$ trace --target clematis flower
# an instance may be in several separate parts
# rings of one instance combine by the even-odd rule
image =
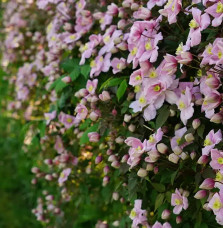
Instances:
[[[176,192],[172,194],[171,199],[171,205],[174,206],[173,213],[176,214],[180,214],[183,208],[185,211],[188,207],[188,200],[184,195],[183,197],[177,188],[175,191]]]
[[[193,115],[194,111],[193,106],[194,104],[190,101],[192,101],[192,95],[190,90],[187,86],[186,89],[185,94],[181,94],[181,96],[178,101],[177,103],[178,109],[180,109],[181,112],[180,117],[182,121],[184,124],[185,126],[186,124],[188,119],[190,119]]]
[[[68,169],[65,169],[62,171],[58,180],[59,185],[63,185],[61,184],[63,183],[67,180],[69,175],[70,175],[71,171],[71,168],[66,168]]]
[[[143,79],[143,75],[141,69],[135,71],[130,75],[130,79],[129,84],[133,86],[140,85],[142,83]]]
[[[168,0],[167,4],[164,7],[164,9],[159,10],[159,13],[164,16],[169,18],[168,19],[169,24],[176,23],[177,20],[176,17],[179,13],[182,7],[182,1],[180,0]]]
[[[142,210],[141,208],[142,204],[142,200],[135,200],[134,208],[132,210],[129,217],[130,217],[131,220],[133,220],[132,225],[134,227],[138,226],[140,224],[144,224],[142,223],[147,222],[147,219],[146,214],[147,216],[146,210]]]
[[[155,133],[151,135],[150,136],[148,142],[147,140],[146,150],[148,151],[156,149],[156,144],[161,141],[163,136],[163,132],[161,128],[159,128],[156,133]]]
[[[44,113],[44,114],[46,121],[47,126],[50,122],[52,120],[56,118],[56,113],[57,115],[56,111],[57,110],[53,111],[52,113]]]
[[[98,81],[97,79],[93,79],[95,80],[90,81],[92,80],[88,80],[86,86],[86,88],[90,94],[94,94],[97,87]]]
[[[197,45],[200,44],[201,40],[201,31],[202,31],[208,27],[210,23],[210,19],[209,15],[205,13],[206,14],[201,15],[201,11],[198,9],[193,7],[192,10],[193,19],[191,20],[189,24],[190,28],[190,32],[189,32],[187,44],[188,44],[189,41],[189,45],[192,47]]]
[[[211,152],[211,159],[212,159],[210,163],[210,165],[212,168],[218,170],[216,169],[223,170],[223,151],[218,150],[216,149],[212,149]]]
[[[113,73],[115,74],[122,71],[122,70],[126,68],[126,60],[123,58],[117,59],[119,58],[115,58],[111,61],[111,65],[113,69]]]
[[[65,114],[61,117],[63,118],[59,121],[63,124],[64,124],[65,128],[68,129],[72,127],[75,123],[75,117],[67,114]]]
[[[54,144],[54,149],[60,154],[64,151],[64,147],[63,142],[60,136],[57,136],[55,146]]]
[[[215,133],[214,134],[214,130],[211,130],[206,137],[204,141],[204,146],[206,147],[202,148],[202,155],[209,155],[210,152],[215,146],[217,144],[222,140],[222,135],[221,130],[219,130]]]
[[[223,0],[219,0],[221,1],[215,1],[216,3],[206,9],[205,12],[211,15],[214,19],[212,21],[212,26],[217,27],[221,25],[223,18]]]
[[[76,114],[77,113],[76,117],[77,119],[82,120],[86,119],[88,112],[88,110],[85,105],[82,104],[78,104],[75,109]]]
[[[88,132],[89,141],[92,142],[98,142],[100,138],[100,135],[96,132],[90,132],[89,134]]]
[[[168,0],[149,0],[147,4],[147,8],[151,10],[155,5],[160,6],[164,5],[164,3]]]

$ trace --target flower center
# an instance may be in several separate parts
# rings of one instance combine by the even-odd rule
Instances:
[[[152,134],[149,138],[149,143],[154,143],[155,141],[155,139]]]
[[[136,85],[134,88],[134,92],[136,93],[140,91],[141,88],[140,85]]]
[[[192,19],[189,24],[190,28],[196,29],[195,28],[199,27],[198,23],[193,19]]]
[[[175,204],[178,205],[182,204],[182,200],[178,199],[175,199]]]
[[[144,97],[140,97],[139,99],[139,103],[142,104],[146,103],[146,99]]]
[[[179,146],[181,139],[181,138],[177,138],[176,141]]]
[[[217,160],[220,165],[222,165],[223,163],[223,157],[219,157]]]
[[[211,55],[212,53],[212,47],[210,45],[209,48],[208,46],[206,50],[207,52],[207,53]]]
[[[76,36],[75,35],[71,35],[68,37],[72,40],[75,40],[76,38]]]
[[[156,71],[152,71],[149,75],[150,78],[156,78],[157,76],[157,75]]]
[[[223,178],[223,176],[219,171],[217,174],[216,172],[216,176],[215,180],[221,182]]]
[[[182,101],[179,102],[179,107],[180,109],[184,109],[186,106],[184,102]]]
[[[94,59],[92,62],[91,60],[90,67],[92,68],[96,66],[96,63]]]
[[[151,41],[149,41],[145,44],[145,48],[148,52],[148,50],[152,50],[152,48]]]
[[[216,13],[223,13],[223,4],[220,2],[218,2],[216,10]]]
[[[138,49],[136,48],[138,47],[134,47],[131,52],[131,55],[134,56],[136,55]]]
[[[67,118],[67,122],[70,123],[72,122],[72,118]]]
[[[156,85],[153,90],[156,92],[159,92],[161,89],[162,88],[158,85]]]
[[[103,39],[105,43],[109,42],[110,41],[110,37],[108,35]]]
[[[135,218],[136,217],[136,213],[135,210],[132,210],[130,214],[130,217]]]
[[[205,139],[204,144],[204,146],[208,146],[213,144],[212,143],[210,139]]]
[[[213,205],[213,209],[218,210],[222,207],[222,205],[219,199],[216,199]]]
[[[139,75],[138,74],[135,78],[135,80],[139,81],[140,79],[141,81],[141,76]]]
[[[91,84],[88,89],[90,92],[93,90],[93,86]]]
[[[221,59],[223,55],[221,51],[219,51],[218,54],[218,58]]]

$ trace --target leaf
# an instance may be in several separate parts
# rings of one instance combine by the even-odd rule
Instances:
[[[198,127],[197,132],[197,133],[203,140],[203,134],[205,129],[205,125],[203,124],[202,124]]]
[[[40,136],[41,138],[45,136],[46,124],[46,122],[45,121],[41,121],[38,126],[40,132]]]
[[[155,211],[162,205],[165,195],[164,193],[162,193],[158,194],[158,196],[156,198],[155,204],[155,208],[154,211]]]
[[[81,66],[81,74],[87,79],[89,75],[91,68],[89,64],[84,64],[86,65]]]
[[[55,88],[55,91],[58,93],[59,92],[68,85],[69,84],[67,84],[60,80],[57,84]]]
[[[89,142],[88,133],[90,132],[94,132],[98,130],[99,123],[97,123],[87,129],[83,134],[79,141],[79,142],[81,145],[86,143]]]
[[[78,66],[79,68],[79,59],[67,59],[63,61],[60,65],[61,68],[68,73],[71,73],[74,69],[74,68]]]
[[[123,80],[123,79],[127,78],[126,75],[125,77],[115,78],[110,78],[104,82],[101,86],[99,90],[101,91],[102,89],[106,89],[106,88],[115,86],[120,85],[120,84]]]
[[[171,184],[173,185],[175,179],[178,173],[178,170],[174,172],[171,176]]]
[[[80,68],[79,67],[75,67],[73,71],[70,73],[70,76],[73,82],[75,80],[80,76]]]
[[[150,182],[151,185],[159,192],[164,192],[165,190],[165,185],[164,185],[160,183],[154,183]]]
[[[120,85],[117,91],[117,95],[118,101],[120,100],[125,93],[126,90],[128,86],[126,80],[123,80]]]
[[[161,110],[156,120],[156,129],[157,129],[163,126],[164,124],[167,120],[169,116],[170,112],[169,107],[167,106],[163,106],[161,109]]]

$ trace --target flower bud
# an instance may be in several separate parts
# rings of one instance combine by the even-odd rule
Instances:
[[[99,115],[95,112],[94,111],[90,113],[89,117],[92,121],[96,121],[99,117]]]
[[[108,176],[106,176],[103,178],[103,182],[102,185],[105,186],[109,183],[110,179]]]
[[[135,3],[132,3],[131,8],[131,10],[135,11],[139,9],[140,5],[139,7],[139,4]]]
[[[196,154],[193,150],[190,154],[191,159],[194,160],[196,156]]]
[[[157,148],[158,152],[162,153],[160,154],[164,154],[168,151],[168,147],[163,143],[159,143],[158,145],[157,143]]]
[[[45,174],[45,179],[49,181],[52,181],[53,180],[53,176],[51,174],[47,174],[46,176]]]
[[[198,199],[202,199],[202,198],[206,197],[207,193],[206,190],[199,190],[194,196],[194,198]]]
[[[136,127],[135,125],[131,124],[130,124],[128,128],[128,129],[130,132],[134,132]]]
[[[179,224],[182,222],[182,217],[181,216],[177,216],[176,219],[176,223]]]
[[[203,155],[198,159],[197,163],[202,165],[203,164],[207,164],[209,160],[208,157],[209,156]]]
[[[122,157],[121,162],[122,163],[126,163],[129,157],[129,156],[130,155],[126,154]]]
[[[102,156],[100,155],[96,157],[95,160],[95,164],[99,164],[102,160]]]
[[[212,178],[206,178],[199,187],[199,188],[203,189],[210,190],[214,188],[215,182]]]
[[[159,171],[159,169],[157,165],[155,168],[154,166],[154,174],[157,174]]]
[[[68,84],[72,81],[70,77],[68,76],[65,77],[61,79],[64,83]]]
[[[115,139],[115,142],[118,144],[122,144],[124,141],[123,137],[119,137]]]
[[[123,30],[127,24],[126,20],[122,19],[118,22],[118,25],[117,23],[118,29],[119,29]]]
[[[175,131],[179,129],[180,129],[181,125],[182,124],[177,123],[179,124],[176,124],[174,129]]]
[[[176,148],[175,146],[173,150],[174,154],[179,155],[182,153],[182,149],[178,146],[176,146]]]
[[[189,157],[187,153],[183,152],[180,154],[180,158],[183,160],[185,160]]]
[[[211,122],[218,124],[222,123],[223,119],[223,115],[219,113],[217,113],[213,115],[210,121]]]
[[[171,214],[170,210],[166,209],[162,212],[161,217],[164,221],[165,220],[169,219],[169,218]]]
[[[35,167],[32,167],[31,172],[35,174],[40,172],[39,168]]]
[[[113,192],[112,196],[113,200],[117,201],[119,198],[119,194],[117,192]]]
[[[207,211],[211,211],[212,210],[208,205],[208,203],[206,203],[203,205],[203,209]]]
[[[117,110],[115,109],[112,110],[112,115],[115,116],[117,115]]]
[[[171,117],[175,116],[176,112],[174,110],[170,109],[170,115]]]
[[[108,161],[111,162],[118,160],[116,159],[118,158],[114,155],[111,155],[108,157]]]
[[[105,91],[103,91],[102,94],[99,95],[99,98],[103,101],[107,101],[111,99],[109,92]]]
[[[112,150],[110,149],[109,148],[106,152],[106,153],[108,156],[112,155]]]
[[[131,120],[132,116],[127,114],[125,114],[124,117],[124,121],[127,123]]]
[[[168,158],[168,160],[176,164],[177,164],[179,160],[179,156],[175,155],[177,154],[171,153]]]
[[[192,123],[192,126],[195,130],[200,126],[201,122],[199,119],[194,119]]]
[[[153,171],[154,167],[154,165],[150,163],[148,165],[147,163],[146,170],[149,171]]]
[[[190,142],[194,141],[194,137],[192,133],[189,133],[185,135],[185,138],[186,142],[190,143]]]
[[[111,164],[111,166],[115,168],[119,168],[120,166],[120,165],[119,161],[115,160],[117,161],[113,161]]]
[[[109,166],[106,165],[103,170],[104,174],[107,175],[108,174],[110,169],[109,170]]]
[[[146,177],[148,173],[146,169],[140,168],[137,173],[138,176],[141,177]]]
[[[211,78],[207,78],[205,81],[206,86],[207,85],[212,89],[218,89],[220,85],[220,80],[216,77],[209,77]]]
[[[89,134],[88,132],[89,141],[92,142],[98,142],[100,138],[100,135],[96,132],[90,132]]]

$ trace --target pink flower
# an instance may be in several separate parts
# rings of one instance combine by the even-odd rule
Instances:
[[[191,103],[192,99],[192,95],[190,90],[187,86],[186,89],[185,94],[181,94],[181,96],[178,101],[177,103],[178,107],[181,111],[180,117],[182,121],[184,124],[185,126],[186,124],[188,119],[190,119],[193,115],[194,111],[193,106],[195,104]]]
[[[221,151],[216,149],[212,149],[211,152],[211,159],[212,159],[210,163],[210,166],[214,169],[218,169],[223,170],[223,151]]]
[[[141,208],[142,204],[142,200],[135,200],[134,208],[132,210],[129,217],[133,220],[132,226],[135,227],[136,227],[140,224],[144,224],[142,223],[147,222],[146,211],[147,210],[142,210]]]
[[[140,85],[142,83],[143,79],[143,77],[141,69],[135,71],[130,75],[130,79],[129,84],[133,86]]]
[[[161,6],[168,0],[149,0],[147,4],[147,8],[151,10],[155,5],[160,6]]]
[[[179,129],[175,131],[175,136],[172,138],[170,144],[171,142],[171,147],[173,151],[176,149],[181,148],[179,149],[183,149],[184,146],[188,144],[186,143],[179,146],[179,144],[181,140],[181,139],[185,133],[186,133],[187,129],[186,127],[183,128]]]
[[[58,180],[59,185],[60,185],[65,182],[68,178],[69,174],[70,176],[71,170],[72,169],[68,168],[66,169],[65,169],[62,171]]]
[[[219,0],[221,1],[216,1],[216,3],[206,9],[205,12],[209,14],[214,17],[213,21],[212,22],[212,26],[217,27],[221,25],[223,18],[223,0]]]
[[[57,114],[56,110],[51,113],[44,113],[44,114],[46,121],[47,126],[50,122],[52,120],[56,118],[56,114]]]
[[[88,110],[85,105],[82,104],[78,104],[75,109],[76,114],[77,113],[76,117],[77,119],[82,120],[86,119],[88,112]]]
[[[156,144],[162,140],[163,133],[161,129],[162,128],[159,128],[156,133],[152,134],[147,142],[146,149],[148,151],[156,149]]]
[[[176,57],[168,54],[165,56],[164,57],[164,61],[163,59],[161,71],[168,75],[172,75],[171,76],[177,71],[177,62]]]
[[[69,44],[74,42],[80,39],[81,36],[80,33],[75,33],[73,34],[69,34],[64,40],[65,43]]]
[[[111,99],[110,95],[108,91],[103,91],[102,94],[99,95],[100,100],[105,101],[107,101]]]
[[[64,147],[63,142],[60,136],[57,136],[55,146],[54,144],[54,149],[60,154],[64,151]]]
[[[193,60],[193,57],[191,53],[190,52],[182,51],[176,56],[176,61],[177,59],[178,63],[187,65],[189,63]]]
[[[220,192],[220,195],[219,193],[215,193],[211,199],[208,204],[208,207],[211,208],[216,216],[216,219],[219,224],[223,225],[223,216],[222,218],[223,212],[223,196]]]
[[[173,213],[176,214],[180,214],[180,211],[181,213],[182,209],[185,209],[185,211],[188,207],[188,200],[184,195],[183,197],[177,188],[175,191],[176,192],[172,194],[171,199],[171,205],[174,206]]]
[[[67,130],[68,129],[72,127],[75,123],[75,117],[67,114],[64,114],[61,120],[61,124],[62,122]]]
[[[123,58],[117,59],[119,58],[113,58],[112,62],[111,60],[111,65],[113,69],[113,74],[115,74],[122,71],[122,70],[126,68],[126,60]]]
[[[202,148],[202,155],[209,155],[209,153],[215,146],[217,144],[222,140],[222,135],[221,130],[219,130],[215,133],[214,134],[214,130],[211,130],[206,137],[204,141],[204,146],[206,147]]]
[[[87,83],[86,88],[90,94],[94,94],[97,87],[98,81],[97,79],[93,79],[95,80],[90,81],[92,80],[88,80]]]
[[[133,17],[136,19],[148,20],[151,16],[151,11],[148,9],[144,7],[140,7],[138,10],[133,13]]]
[[[159,11],[160,14],[166,17],[168,17],[168,20],[169,24],[176,23],[177,20],[176,17],[180,11],[182,7],[182,1],[180,0],[168,0],[167,4],[164,7],[164,9],[160,10]]]
[[[192,10],[193,19],[191,20],[189,25],[190,27],[190,31],[188,37],[188,42],[189,42],[191,47],[195,46],[199,44],[200,44],[201,40],[201,31],[202,31],[208,27],[210,23],[210,19],[209,15],[205,13],[206,14],[201,15],[201,11],[198,9],[193,7]]]
[[[89,134],[88,132],[89,141],[92,142],[98,142],[100,138],[100,135],[96,132],[90,132]]]
[[[207,190],[210,190],[214,188],[215,182],[212,178],[206,178],[199,187],[199,188]]]
[[[114,16],[118,14],[119,10],[117,5],[113,3],[110,5],[108,5],[107,9],[107,13],[112,16]]]

